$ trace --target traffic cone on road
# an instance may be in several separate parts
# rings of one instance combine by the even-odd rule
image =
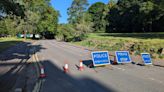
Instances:
[[[84,70],[83,62],[84,61],[80,60],[79,70],[82,71]]]
[[[65,73],[69,72],[68,71],[68,64],[66,63],[63,68]]]
[[[41,72],[40,70],[40,78],[42,78],[46,77],[45,70],[44,72],[44,67],[42,65],[40,68]]]
[[[116,58],[116,56],[114,56],[114,59],[113,64],[116,65],[118,64]]]

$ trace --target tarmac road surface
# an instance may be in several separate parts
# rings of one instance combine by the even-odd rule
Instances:
[[[30,58],[29,53],[30,44],[32,43],[29,42],[24,42],[17,44],[18,45],[12,47],[7,50],[6,50],[1,53],[0,54],[0,92],[9,92],[14,89],[15,85],[22,83],[21,84],[22,88],[25,84],[25,82],[24,77],[25,77],[23,73],[25,70],[27,63],[28,59]],[[21,81],[20,79],[21,77]]]
[[[151,66],[141,66],[133,64],[115,65],[110,65],[103,67],[91,68],[87,67],[87,63],[91,62],[91,58],[90,51],[81,47],[71,45],[67,43],[63,42],[58,42],[54,40],[42,40],[37,42],[37,44],[44,48],[37,53],[39,59],[45,68],[45,72],[47,76],[42,83],[41,92],[164,92],[164,69],[163,67]],[[82,59],[85,66],[84,71],[79,71],[78,68],[80,59],[81,61]],[[63,66],[67,63],[69,67],[69,72],[65,74],[63,71]]]

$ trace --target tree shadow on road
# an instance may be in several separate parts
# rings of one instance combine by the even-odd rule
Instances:
[[[17,78],[21,75],[19,74],[22,70],[26,69],[24,68],[27,63],[26,61],[19,61],[21,62],[10,63],[6,63],[0,64],[0,67],[4,67],[6,68],[4,70],[8,69],[6,67],[12,66],[9,70],[4,73],[1,72],[3,71],[0,71],[0,92],[9,92],[12,88],[16,82]],[[0,69],[2,70],[4,68]]]
[[[8,50],[4,50],[1,54],[0,52],[0,61],[6,61],[16,59],[21,59],[19,60],[25,59],[29,59],[31,54],[34,53],[30,50],[32,49],[33,51],[33,48],[38,48],[34,50],[36,51],[34,52],[38,52],[42,49],[47,49],[45,48],[44,48],[40,45],[32,45],[32,43],[30,42],[21,42],[16,45],[7,49]],[[10,41],[10,43],[14,43],[12,42]],[[9,43],[8,41],[7,43]]]
[[[95,80],[85,76],[81,76],[80,78],[76,78],[70,75],[69,72],[67,74],[63,72],[62,68],[61,67],[57,67],[55,64],[51,63],[53,61],[46,60],[44,61],[42,61],[43,66],[44,64],[45,70],[47,77],[46,77],[41,89],[41,92],[116,92],[113,88],[107,87],[108,86],[102,84]]]
[[[38,64],[35,62],[20,61],[23,63],[18,62],[10,63],[5,63],[0,65],[0,67],[9,66],[13,66],[9,71],[4,74],[1,71],[3,70],[0,70],[0,92],[16,92],[18,91],[14,91],[18,88],[23,90],[20,92],[36,92],[34,91],[33,90],[36,83],[39,78],[37,75],[37,67],[34,66]]]
[[[25,68],[25,66],[29,63],[27,62],[34,53],[39,52],[44,49],[47,49],[41,46],[43,45],[34,45],[30,42],[21,42],[17,44],[12,47],[9,48],[1,53],[0,54],[0,87],[1,85],[0,90],[0,92],[8,92],[9,89],[10,91],[13,85],[14,85],[17,78],[18,77],[20,76],[19,73],[21,70]]]

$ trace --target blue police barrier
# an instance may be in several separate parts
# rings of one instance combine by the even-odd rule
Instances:
[[[96,66],[105,65],[110,64],[110,60],[108,51],[96,51],[91,53],[92,57],[93,65]]]
[[[145,65],[152,64],[152,61],[149,53],[141,53],[141,56],[143,61]]]
[[[117,63],[130,63],[131,61],[131,59],[128,51],[117,51],[115,52]]]

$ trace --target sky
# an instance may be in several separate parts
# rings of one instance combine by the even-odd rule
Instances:
[[[71,5],[73,0],[51,0],[51,4],[54,8],[60,12],[61,17],[59,17],[59,23],[67,23],[67,17],[68,19],[67,11],[67,7],[68,9]],[[90,5],[96,2],[104,2],[106,4],[110,1],[108,0],[88,0],[88,1]]]

